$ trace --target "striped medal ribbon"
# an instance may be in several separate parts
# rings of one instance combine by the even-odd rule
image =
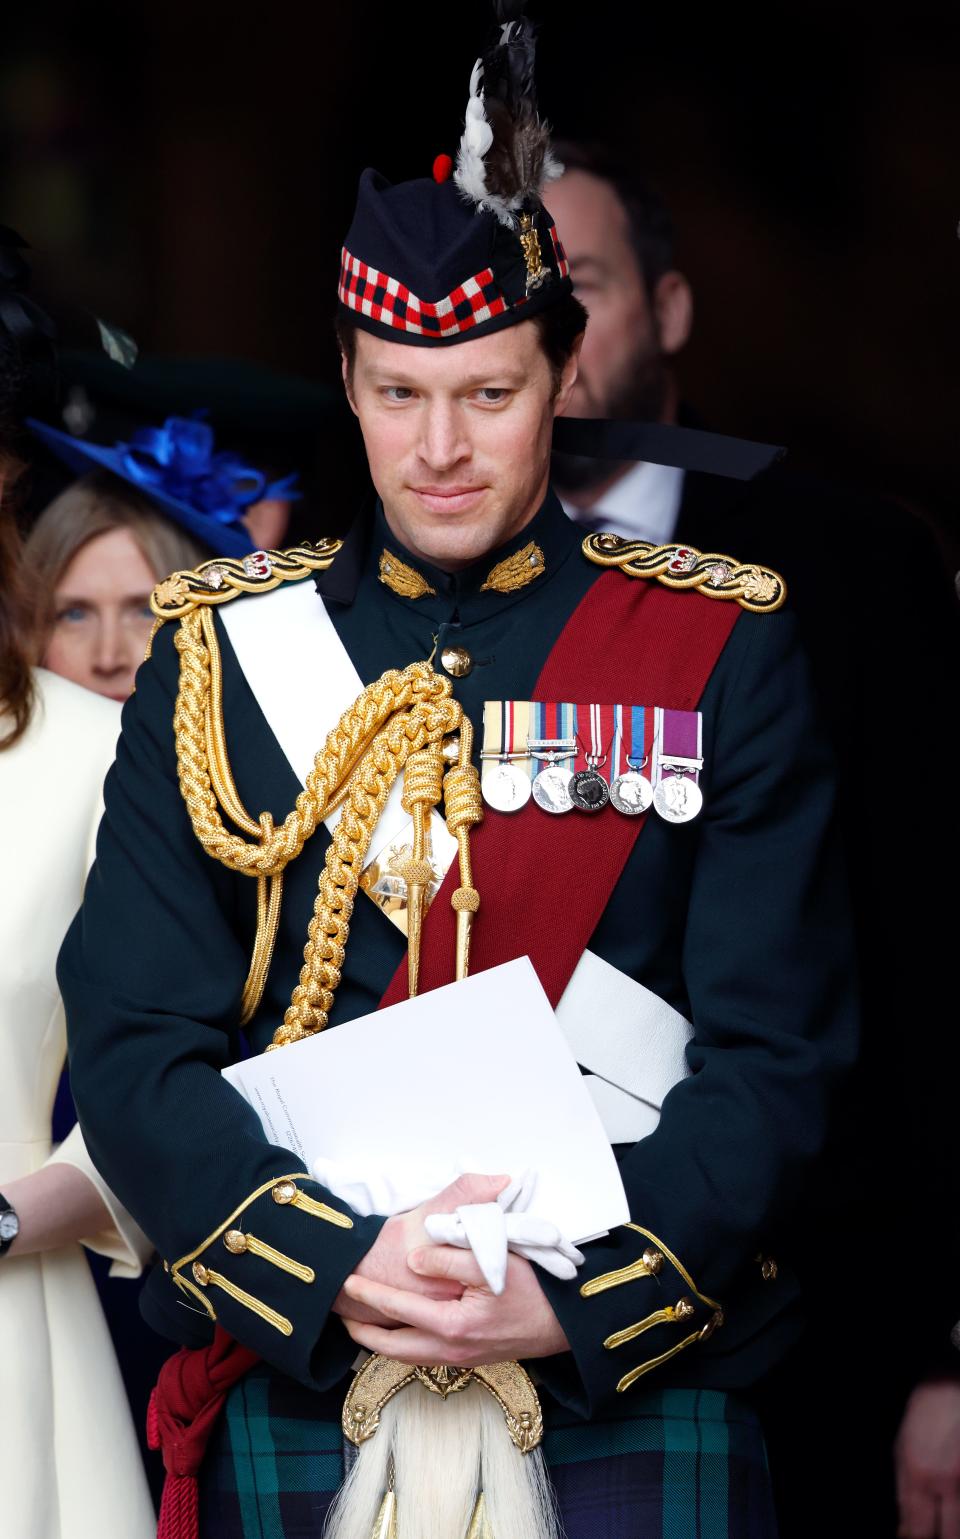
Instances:
[[[524,806],[531,796],[530,762],[527,747],[528,730],[531,707],[528,701],[487,701],[484,708],[484,744],[482,752],[481,787],[483,798],[490,807],[499,812],[515,812]]]
[[[654,727],[654,712],[643,707],[618,705],[614,709],[614,730],[610,771],[610,799],[613,806],[623,815],[635,817],[648,811],[654,799],[653,781],[642,773],[650,761]]]
[[[608,785],[600,771],[607,762],[613,733],[613,706],[577,705],[577,728],[578,752],[575,771],[570,782],[570,796],[576,808],[587,813],[597,813],[606,806],[610,798]]]
[[[577,753],[576,710],[573,704],[532,702],[528,744],[535,771],[532,788],[534,801],[543,811],[556,815],[572,811],[574,805],[569,791],[573,761]]]

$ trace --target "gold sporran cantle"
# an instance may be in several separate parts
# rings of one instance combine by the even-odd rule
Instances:
[[[413,1366],[374,1354],[359,1369],[343,1407],[343,1434],[360,1450],[328,1518],[323,1539],[557,1539],[558,1530],[552,1493],[540,1447],[544,1427],[539,1400],[531,1379],[516,1361],[469,1368]]]

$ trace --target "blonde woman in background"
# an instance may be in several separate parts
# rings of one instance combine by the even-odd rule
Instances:
[[[26,541],[26,560],[34,595],[35,654],[50,671],[120,703],[128,697],[153,624],[148,600],[155,584],[174,570],[193,568],[211,553],[155,508],[147,497],[109,472],[103,471],[79,478],[51,502],[40,515]]]
[[[80,476],[41,513],[26,541],[26,556],[34,590],[37,656],[54,672],[121,702],[128,697],[153,624],[148,602],[153,586],[173,571],[192,568],[215,555],[245,558],[255,551],[253,532],[283,533],[275,514],[297,496],[292,477],[267,485],[267,477],[229,452],[216,452],[211,428],[199,418],[171,418],[160,427],[139,428],[129,442],[109,446],[90,443],[38,422],[30,424],[37,437]]]

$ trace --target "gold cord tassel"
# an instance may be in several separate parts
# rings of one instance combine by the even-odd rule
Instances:
[[[458,764],[446,773],[443,787],[447,825],[457,838],[460,884],[451,896],[451,904],[456,913],[456,955],[455,976],[458,981],[468,977],[473,918],[480,905],[479,893],[473,884],[472,867],[469,837],[471,828],[481,822],[484,817],[479,775],[472,762],[473,726],[466,716],[461,722]]]
[[[414,837],[411,858],[400,866],[399,873],[407,885],[408,921],[408,993],[411,998],[417,995],[422,928],[426,894],[432,879],[430,824],[431,811],[441,800],[443,788],[442,743],[438,740],[411,755],[405,767],[402,800],[404,811],[413,818]]]

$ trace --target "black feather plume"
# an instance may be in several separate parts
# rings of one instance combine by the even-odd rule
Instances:
[[[539,119],[536,94],[536,27],[525,14],[525,0],[493,0],[497,25],[475,68],[471,91],[482,91],[482,112],[493,139],[482,152],[482,169],[475,151],[471,153],[471,112],[468,108],[467,126],[458,163],[457,181],[464,193],[483,206],[491,208],[505,222],[511,221],[518,210],[539,202],[543,182],[559,171],[550,154],[550,128]],[[470,104],[476,125],[477,107],[475,98]]]

